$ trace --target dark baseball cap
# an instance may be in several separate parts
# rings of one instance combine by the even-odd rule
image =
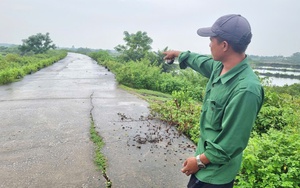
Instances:
[[[250,24],[249,23],[245,18],[238,14],[230,14],[221,17],[217,19],[215,23],[211,27],[201,28],[197,30],[197,34],[203,37],[209,37],[218,36],[229,42],[231,42],[237,44],[248,45],[251,41],[252,36]]]

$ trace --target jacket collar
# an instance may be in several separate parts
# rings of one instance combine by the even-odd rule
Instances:
[[[247,55],[243,61],[239,63],[226,73],[224,74],[225,75],[219,76],[220,72],[222,71],[223,66],[221,66],[217,69],[220,69],[214,73],[219,75],[217,75],[215,75],[215,78],[218,78],[213,81],[214,83],[218,81],[220,78],[223,85],[224,84],[227,82],[242,71],[248,67],[249,67],[248,60],[249,62]]]

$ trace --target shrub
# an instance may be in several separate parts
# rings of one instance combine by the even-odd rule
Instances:
[[[184,86],[185,85],[184,80],[180,79],[180,78],[169,73],[162,73],[159,78],[156,82],[156,90],[162,92],[171,94],[174,91],[180,91]]]
[[[265,93],[265,101],[263,106],[257,118],[255,123],[254,130],[255,131],[260,134],[261,133],[267,133],[269,129],[273,128],[279,130],[283,129],[286,126],[295,123],[295,117],[297,117],[297,113],[295,112],[299,105],[295,102],[293,97],[287,94],[279,94],[271,91],[267,89]]]
[[[300,134],[299,129],[288,127],[281,131],[270,129],[267,134],[257,135],[253,136],[249,141],[248,147],[246,148],[240,173],[237,177],[237,183],[236,187],[255,187],[259,188],[274,187],[279,188],[288,187],[292,188],[300,186],[300,147],[300,141],[299,143]]]
[[[8,68],[8,63],[5,59],[0,56],[0,70],[2,70],[6,68],[7,66]]]
[[[116,78],[119,83],[122,84],[126,85],[126,86],[138,89],[146,89],[155,90],[156,82],[159,78],[160,74],[160,69],[157,67],[150,65],[150,62],[146,60],[140,60],[142,61],[134,62],[132,61],[124,64],[124,65],[116,69],[117,73]]]
[[[5,56],[5,60],[8,62],[17,62],[17,63],[21,61],[21,59],[20,55],[16,54],[8,54]]]
[[[259,133],[267,133],[269,129],[273,128],[279,130],[280,130],[288,124],[288,122],[286,118],[284,116],[284,112],[289,109],[287,109],[274,107],[275,106],[264,106],[259,113],[255,123],[254,130]]]
[[[12,82],[14,79],[14,75],[13,75],[11,70],[5,69],[7,70],[2,70],[0,73],[0,82],[1,86],[2,84],[6,84]]]
[[[101,62],[108,61],[113,59],[108,52],[104,51],[100,51],[96,52],[93,52],[88,54],[90,57],[96,61]]]
[[[47,66],[63,58],[67,55],[67,51],[49,51],[49,52],[45,54],[41,54],[30,56],[21,56],[17,54],[8,54],[4,57],[6,58],[1,58],[0,65],[0,84],[6,84],[14,81],[21,78],[26,74],[30,74],[39,70],[42,68]]]
[[[189,97],[188,97],[186,93],[182,91],[174,91],[172,94],[172,100],[167,101],[164,105],[158,104],[151,104],[151,113],[156,116],[163,121],[168,122],[168,124],[176,126],[180,133],[187,135],[195,143],[197,143],[200,135],[199,120],[200,109],[201,107],[199,103],[197,103]]]

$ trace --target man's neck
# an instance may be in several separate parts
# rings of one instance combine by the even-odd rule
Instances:
[[[222,71],[220,75],[222,75],[226,73],[234,67],[245,59],[246,55],[244,53],[242,54],[237,54],[231,55],[227,57],[222,61],[223,67]]]

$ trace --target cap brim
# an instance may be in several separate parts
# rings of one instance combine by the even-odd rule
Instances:
[[[217,36],[216,34],[212,32],[211,27],[206,27],[208,28],[201,28],[197,30],[197,34],[200,36],[204,37],[208,37]]]

